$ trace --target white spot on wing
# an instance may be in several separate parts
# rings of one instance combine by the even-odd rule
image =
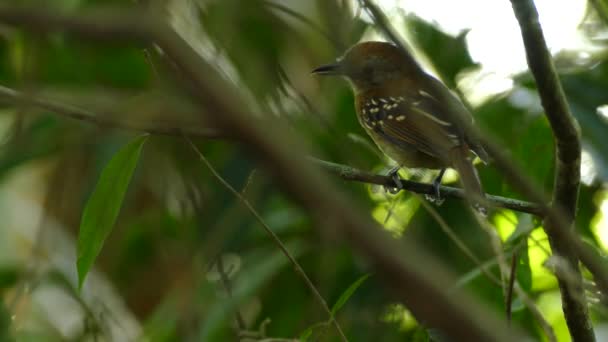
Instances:
[[[432,95],[427,92],[423,90],[419,90],[420,95],[425,96],[423,97],[427,97],[431,99],[435,99]]]
[[[448,122],[440,119],[433,115],[422,110],[415,108],[413,108],[415,112],[416,112],[425,116],[435,122],[441,125],[446,126],[451,126],[451,123]]]

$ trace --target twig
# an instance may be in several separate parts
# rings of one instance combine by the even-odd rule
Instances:
[[[553,329],[551,325],[545,318],[540,310],[536,304],[522,288],[518,282],[514,282],[514,289],[518,297],[523,302],[539,324],[549,342],[557,342],[557,338]]]
[[[329,42],[338,50],[342,50],[345,46],[335,39],[327,32],[313,21],[307,17],[301,14],[282,4],[273,1],[267,0],[263,0],[264,4],[269,7],[273,8],[286,14],[303,23],[319,33],[322,36]]]
[[[475,255],[466,245],[455,233],[447,223],[432,206],[423,199],[419,197],[419,201],[422,205],[436,221],[444,232],[456,245],[460,249],[482,272],[490,281],[502,288],[502,282],[495,275],[491,273]]]
[[[419,64],[413,57],[410,51],[411,48],[403,41],[390,24],[388,19],[380,9],[380,8],[376,6],[374,2],[370,0],[359,0],[361,7],[367,9],[375,23],[389,40],[395,43],[398,48],[404,52],[403,56],[406,62],[412,67],[416,68],[418,73],[422,73],[423,71]]]
[[[544,317],[534,302],[522,288],[514,275],[510,275],[509,280],[508,287],[504,289],[505,298],[512,298],[512,293],[511,286],[514,289],[518,296],[530,311],[537,321],[543,330],[549,341],[556,342],[556,337],[552,327]],[[491,225],[488,220],[480,219],[479,215],[474,215],[480,226],[488,235],[495,253],[496,260],[500,271],[501,279],[505,278],[507,274],[514,272],[514,268],[508,268],[506,263],[505,254],[502,248],[502,243],[496,232],[496,228]],[[518,254],[519,248],[514,248],[513,251],[512,257],[514,257]]]
[[[34,97],[4,86],[0,85],[0,102],[4,102],[9,101],[18,105],[33,106],[48,110],[57,115],[80,121],[88,122],[94,125],[148,132],[153,134],[175,136],[186,134],[192,136],[211,138],[220,138],[225,136],[220,131],[210,128],[197,127],[197,124],[190,124],[184,123],[177,127],[169,127],[166,122],[156,123],[149,121],[145,121],[139,122],[126,120],[124,115],[101,115],[92,111],[75,106],[65,104],[38,96]]]
[[[387,186],[394,186],[394,181],[391,177],[375,174],[357,169],[344,165],[334,163],[313,158],[308,159],[319,165],[324,169],[336,175],[345,180]],[[499,207],[532,214],[542,217],[542,211],[540,206],[536,204],[520,200],[491,195],[487,195],[487,200],[492,206]],[[435,191],[432,184],[421,183],[403,179],[401,179],[403,186],[402,190],[406,190],[414,193],[423,194],[434,195]],[[465,199],[466,195],[462,189],[444,186],[440,186],[440,192],[443,197]]]
[[[199,158],[206,166],[217,180],[237,198],[251,213],[282,252],[288,259],[296,271],[304,281],[313,294],[315,298],[326,312],[339,335],[342,341],[348,341],[337,321],[336,321],[329,308],[326,302],[310,279],[308,277],[303,269],[294,257],[289,252],[278,236],[274,232],[266,223],[262,217],[246,198],[224,179],[215,169],[189,137],[184,136],[184,138],[198,156]]]
[[[550,124],[556,141],[556,163],[552,204],[552,209],[561,211],[567,221],[561,223],[571,229],[574,225],[577,207],[580,178],[581,147],[580,136],[575,119],[570,112],[563,90],[546,44],[535,6],[532,0],[511,0],[514,12],[520,27],[526,51],[526,56],[530,70],[534,77],[545,113]],[[571,287],[566,284],[564,278],[557,276],[562,298],[564,314],[572,339],[576,341],[595,341],[595,336],[589,315],[586,301],[578,298],[585,298],[582,286]],[[582,278],[578,264],[578,256],[571,250],[570,242],[562,239],[554,232],[558,229],[555,221],[551,216],[544,220],[544,225],[553,252],[563,257],[566,261],[577,284],[582,284]]]
[[[383,226],[387,226],[386,225],[393,214],[394,209],[398,201],[398,197],[396,196],[391,200],[389,199],[390,203],[391,202],[388,208],[387,213],[383,221]]]
[[[134,122],[125,120],[118,116],[103,115],[75,106],[39,97],[32,97],[12,89],[0,85],[0,101],[4,98],[18,104],[25,104],[31,106],[36,106],[48,110],[57,115],[97,125],[130,130],[142,131],[154,134],[173,136],[187,135],[210,139],[229,138],[218,130],[207,128],[199,128],[194,125],[188,125],[184,124],[179,127],[169,127],[165,124],[154,124],[154,122]],[[312,161],[317,163],[329,171],[338,174],[342,179],[381,185],[391,185],[392,179],[388,177],[369,173],[346,166],[311,158]],[[494,206],[533,214],[539,216],[543,213],[539,206],[528,202],[498,196],[488,195],[489,202]],[[430,184],[424,184],[406,180],[402,180],[405,190],[422,194],[434,194],[433,189]],[[440,189],[443,196],[453,198],[465,198],[464,192],[460,189],[442,186]]]
[[[507,290],[507,294],[505,298],[506,316],[508,322],[511,322],[512,316],[512,311],[513,293],[514,287],[516,280],[516,275],[518,256],[517,252],[514,252],[511,257],[509,280]]]
[[[231,284],[226,273],[225,272],[223,260],[223,256],[220,254],[216,259],[216,263],[218,272],[222,283],[229,298],[233,297]],[[236,320],[238,331],[243,331],[247,329],[247,327],[243,317],[237,307],[235,311]]]

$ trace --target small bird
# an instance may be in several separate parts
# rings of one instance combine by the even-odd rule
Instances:
[[[371,41],[356,44],[334,63],[321,66],[313,70],[314,74],[343,76],[350,82],[355,95],[355,108],[359,122],[381,150],[399,165],[388,173],[395,181],[397,192],[403,186],[396,172],[402,167],[415,168],[440,169],[439,173],[433,183],[436,199],[440,199],[439,188],[446,167],[454,168],[458,172],[467,196],[475,206],[479,206],[485,197],[479,178],[472,162],[472,151],[484,161],[489,158],[482,146],[467,135],[464,126],[473,122],[472,116],[459,99],[444,85],[438,80],[424,72],[409,53],[390,43]]]

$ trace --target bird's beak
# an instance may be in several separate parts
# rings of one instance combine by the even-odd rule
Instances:
[[[337,63],[328,64],[320,66],[313,70],[312,71],[313,74],[324,75],[343,75],[343,73],[342,68],[340,63],[336,62]]]

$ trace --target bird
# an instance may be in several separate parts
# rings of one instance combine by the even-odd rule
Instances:
[[[312,73],[318,75],[341,76],[349,82],[355,96],[355,110],[359,123],[383,153],[396,162],[397,166],[389,171],[395,186],[391,192],[398,192],[403,186],[397,172],[403,167],[413,168],[438,169],[439,173],[433,182],[434,195],[436,199],[440,199],[439,187],[446,168],[450,167],[457,171],[467,197],[476,208],[482,210],[485,197],[479,176],[473,164],[474,154],[484,161],[488,161],[488,155],[482,146],[468,134],[467,125],[473,125],[473,116],[456,95],[440,81],[424,71],[408,51],[391,43],[378,41],[368,41],[355,44],[333,63],[323,65],[314,69]]]

